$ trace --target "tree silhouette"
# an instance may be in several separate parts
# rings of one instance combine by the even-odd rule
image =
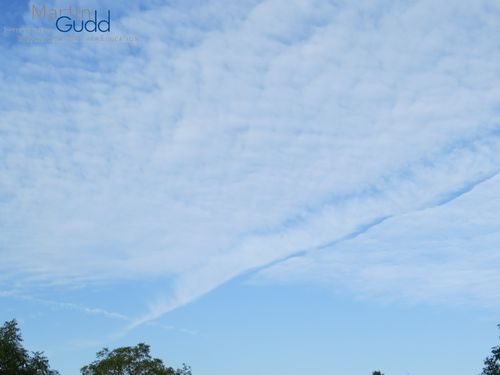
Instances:
[[[500,375],[500,344],[499,346],[493,347],[492,350],[492,355],[486,358],[484,362],[485,368],[484,366],[483,371],[481,375]],[[497,326],[500,328],[500,325]]]
[[[49,363],[47,358],[43,356],[43,352],[32,352],[31,356],[27,350],[22,347],[22,338],[16,320],[12,320],[4,323],[0,330],[0,374],[5,375],[55,375],[60,374],[56,371],[50,369]]]
[[[192,375],[190,367],[184,364],[182,369],[174,369],[171,367],[165,367],[161,359],[152,358],[149,352],[151,348],[143,342],[133,347],[121,347],[110,351],[107,347],[97,353],[97,359],[89,365],[83,367],[81,370],[81,375],[108,375],[112,374],[127,375]]]

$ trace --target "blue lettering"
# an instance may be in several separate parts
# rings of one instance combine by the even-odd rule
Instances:
[[[97,22],[97,11],[95,11],[94,14],[94,20],[89,20],[86,22],[85,23],[85,30],[88,32],[96,32]],[[89,24],[93,25],[93,29],[89,29],[88,26]]]
[[[81,26],[79,30],[78,30],[76,26],[76,22],[77,21],[73,20],[73,28],[75,32],[82,32],[84,27],[84,21],[82,20],[80,24]]]
[[[67,19],[71,21],[71,18],[67,16],[60,16],[56,21],[56,27],[59,31],[63,32],[67,32],[72,29],[72,25],[71,23],[67,23],[64,25],[62,25],[68,28],[64,30],[59,27],[59,21],[63,19]]]
[[[60,16],[56,21],[56,28],[61,32],[68,32],[73,29],[74,32],[82,32],[85,28],[85,31],[90,32],[110,32],[110,26],[111,22],[110,17],[110,10],[107,11],[107,19],[103,19],[98,22],[97,11],[96,9],[94,12],[94,19],[89,19],[86,21],[82,20],[78,22],[67,16]],[[68,22],[63,24],[61,20],[67,20]],[[81,26],[78,29],[77,26]]]
[[[107,20],[102,20],[98,23],[98,27],[99,31],[104,32],[110,32],[110,10],[108,10],[108,15]],[[101,29],[101,24],[103,23],[107,24],[107,29]],[[96,14],[96,18],[97,20],[97,16]]]

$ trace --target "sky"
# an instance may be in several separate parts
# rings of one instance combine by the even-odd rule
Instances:
[[[31,7],[68,8],[68,1],[29,2],[0,0],[0,321],[17,318],[28,350],[44,350],[53,368],[70,375],[93,360],[97,350],[147,342],[155,355],[174,367],[191,364],[194,375],[369,374],[378,368],[388,375],[478,374],[491,347],[499,343],[500,302],[500,2],[492,0],[456,1],[173,0],[77,1],[71,5],[97,10],[101,19],[110,9],[111,33],[79,33],[78,37],[105,36],[108,40],[70,39],[77,34],[54,31],[54,20],[33,19]],[[30,31],[32,40],[21,38],[33,27],[44,27],[51,32]]]

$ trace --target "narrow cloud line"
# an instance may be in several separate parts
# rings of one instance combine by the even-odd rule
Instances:
[[[348,233],[336,240],[306,249],[302,249],[290,254],[262,265],[258,265],[230,273],[228,277],[223,278],[220,283],[216,283],[210,288],[205,286],[203,291],[195,291],[194,295],[180,298],[180,287],[177,292],[178,296],[169,301],[162,301],[151,306],[148,312],[142,316],[136,319],[121,332],[122,336],[144,324],[150,323],[166,314],[195,300],[233,279],[246,273],[256,273],[293,258],[299,258],[307,255],[315,251],[331,247],[341,243],[351,241],[377,227],[389,219],[393,219],[400,216],[422,211],[447,204],[473,191],[475,188],[497,176],[500,172],[496,170],[473,181],[466,183],[464,188],[457,190],[461,193],[450,193],[444,194],[450,197],[445,201],[439,200],[435,200],[422,207],[415,207],[411,209],[398,211],[393,214],[381,216],[358,226]],[[186,274],[182,279],[186,280]],[[178,286],[182,286],[181,282]]]
[[[82,312],[91,315],[97,315],[111,319],[114,319],[123,321],[127,321],[131,320],[130,317],[120,313],[114,312],[109,311],[101,308],[91,307],[86,306],[69,302],[64,302],[51,300],[32,296],[24,294],[18,294],[14,292],[3,296],[0,292],[0,297],[11,297],[16,299],[38,303],[43,305],[56,307],[61,309],[72,310]]]
[[[20,300],[32,302],[61,309],[81,312],[89,315],[98,316],[119,321],[132,322],[128,327],[133,326],[135,321],[133,318],[124,314],[96,307],[90,307],[75,303],[58,301],[22,294],[14,290],[8,291],[0,291],[0,298],[14,298]],[[164,330],[175,331],[191,335],[197,335],[197,331],[185,328],[180,328],[170,325],[161,324],[150,319],[140,323],[160,328]],[[93,344],[97,342],[102,343],[102,341],[88,340],[81,340],[81,342],[93,343],[88,346],[97,346]],[[112,339],[124,336],[120,334],[118,335],[110,335],[108,339]]]
[[[500,169],[498,169],[493,172],[474,181],[467,183],[460,188],[452,192],[447,193],[443,198],[437,199],[435,203],[416,211],[418,211],[445,205],[453,201],[470,192],[480,185],[487,182],[496,177],[500,173]]]

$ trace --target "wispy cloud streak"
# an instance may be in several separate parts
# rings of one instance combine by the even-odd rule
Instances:
[[[0,241],[2,282],[29,286],[167,278],[164,301],[153,303],[147,314],[131,323],[132,328],[195,300],[236,276],[306,253],[333,243],[353,243],[376,229],[439,204],[445,207],[479,183],[494,179],[499,167],[500,128],[498,63],[500,57],[495,38],[500,27],[493,13],[476,1],[441,4],[431,1],[379,4],[268,0],[259,2],[205,2],[194,8],[175,1],[165,7],[149,2],[142,12],[133,7],[116,18],[115,30],[140,35],[141,43],[135,46],[78,44],[62,53],[57,45],[0,45],[0,54],[11,57],[1,61],[0,90]],[[373,251],[367,246],[359,258],[366,258]],[[487,6],[499,10],[494,2]]]

